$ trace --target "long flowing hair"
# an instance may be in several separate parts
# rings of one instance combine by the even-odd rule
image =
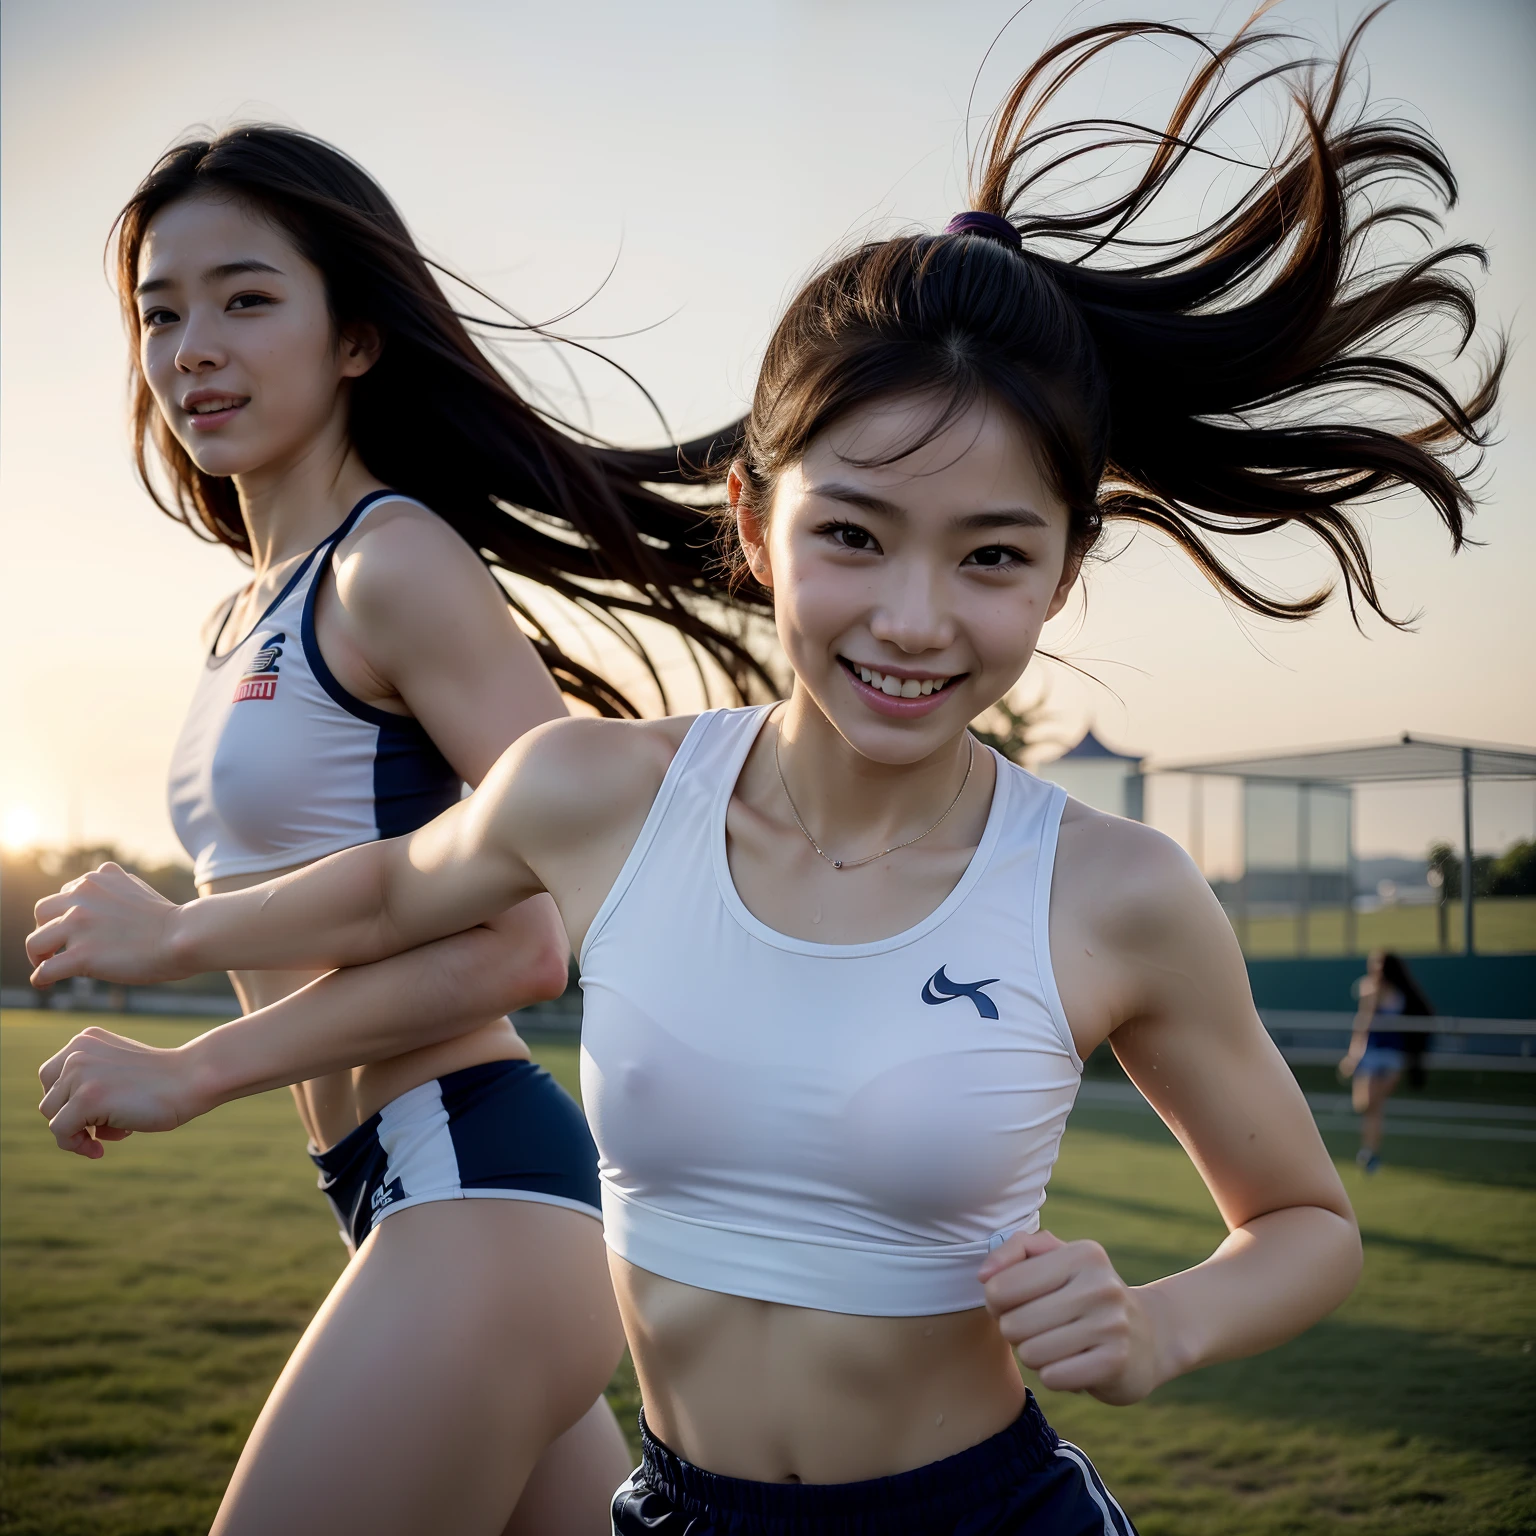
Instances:
[[[742,610],[764,605],[752,594],[732,594],[714,568],[707,514],[657,487],[680,479],[678,448],[622,452],[609,449],[526,400],[476,341],[386,194],[358,164],[318,138],[281,127],[249,124],[174,146],[151,170],[115,221],[111,256],[132,347],[131,426],[139,476],[161,510],[204,536],[248,555],[249,545],[233,480],[200,472],[160,414],[138,361],[140,318],[133,294],[144,237],[154,216],[169,204],[195,195],[236,199],[274,221],[323,275],[333,322],[339,327],[368,321],[381,332],[384,348],[377,364],[351,387],[350,438],[371,474],[431,507],[492,567],[528,579],[604,625],[624,642],[668,701],[661,673],[633,619],[658,620],[683,638],[696,663],[715,663],[739,697],[773,684],[745,641]],[[562,691],[609,715],[635,715],[639,710],[609,678],[566,653],[516,589],[501,585]],[[508,317],[477,322],[492,333],[544,333]],[[683,444],[684,459],[709,447]]]
[[[1315,614],[1339,583],[1358,623],[1361,604],[1395,625],[1379,589],[1360,508],[1404,486],[1419,492],[1460,549],[1474,504],[1469,485],[1495,404],[1505,348],[1497,338],[1462,394],[1417,355],[1427,326],[1448,319],[1464,353],[1476,330],[1475,296],[1461,268],[1485,260],[1480,247],[1455,244],[1392,260],[1387,237],[1394,224],[1432,235],[1439,221],[1424,197],[1454,203],[1456,179],[1434,140],[1413,124],[1345,110],[1352,62],[1366,18],[1331,67],[1298,53],[1255,18],[1221,46],[1174,24],[1129,22],[1080,29],[1049,48],[1019,79],[993,117],[972,171],[970,228],[865,242],[832,260],[799,290],[770,340],[748,420],[713,463],[742,462],[750,500],[766,514],[777,477],[831,423],[867,402],[900,394],[931,398],[932,415],[896,458],[936,436],[980,398],[1000,404],[1024,424],[1071,517],[1070,554],[1080,560],[1110,522],[1146,525],[1168,538],[1239,608],[1285,621]],[[1196,53],[1194,70],[1164,126],[1112,118],[1053,122],[1046,113],[1066,85],[1107,53],[1137,42]],[[1216,215],[1183,234],[1169,234],[1164,194],[1192,159],[1225,160],[1216,131],[1275,83],[1289,90],[1292,116],[1286,140]],[[1320,588],[1296,594],[1259,585],[1221,545],[1292,529],[1319,543],[1338,575]],[[726,529],[721,539],[743,592],[756,590]],[[1088,174],[1109,155],[1141,168],[1127,178]]]

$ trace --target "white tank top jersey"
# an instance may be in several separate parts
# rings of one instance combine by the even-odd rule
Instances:
[[[235,599],[225,609],[173,754],[169,779],[170,816],[200,884],[227,876],[264,873],[307,862],[360,843],[411,832],[460,799],[461,781],[417,721],[373,707],[350,694],[333,675],[316,641],[314,611],[320,580],[337,545],[382,501],[414,499],[383,490],[362,498],[337,530],[307,555],[242,641],[220,656],[217,649]]]
[[[964,876],[937,909],[910,929],[877,942],[831,945],[785,936],[753,917],[737,894],[728,865],[725,828],[728,799],[770,707],[706,712],[689,729],[622,871],[593,922],[581,956],[584,1014],[581,1071],[584,1104],[599,1150],[606,1241],[637,1267],[699,1288],[832,1312],[881,1316],[931,1315],[980,1307],[984,1297],[975,1273],[988,1252],[1017,1230],[1033,1231],[1082,1070],[1053,980],[1047,935],[1052,867],[1064,794],[995,754],[996,786],[984,833]]]

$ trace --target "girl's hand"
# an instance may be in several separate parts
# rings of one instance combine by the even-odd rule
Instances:
[[[94,1159],[104,1156],[103,1142],[121,1140],[133,1131],[171,1131],[211,1106],[199,1100],[189,1058],[183,1049],[157,1049],[95,1026],[80,1033],[38,1070],[45,1093],[39,1106],[60,1148]]]
[[[1062,1242],[1046,1230],[1031,1234],[1016,1234],[986,1259],[979,1272],[988,1308],[1023,1364],[1036,1372],[1044,1385],[1052,1390],[1085,1391],[1104,1402],[1121,1405],[1140,1401],[1165,1377],[1159,1374],[1153,1323],[1139,1294],[1119,1277],[1103,1248],[1095,1241]]]
[[[1362,1053],[1352,1050],[1340,1060],[1337,1069],[1338,1076],[1341,1080],[1347,1082],[1351,1080],[1357,1068]]]
[[[39,989],[71,977],[84,976],[120,984],[141,984],[168,981],[187,974],[175,964],[172,941],[173,921],[181,909],[113,862],[66,884],[60,891],[35,905],[36,930],[26,940],[27,955],[34,967],[30,983]]]

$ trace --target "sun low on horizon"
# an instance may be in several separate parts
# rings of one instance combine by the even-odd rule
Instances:
[[[42,838],[43,826],[42,819],[30,805],[16,804],[6,808],[0,815],[0,846],[10,852],[20,852],[36,846]]]

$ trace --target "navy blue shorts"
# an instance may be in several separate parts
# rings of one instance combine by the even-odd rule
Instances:
[[[545,1070],[529,1061],[496,1061],[467,1068],[408,1090],[325,1152],[310,1151],[320,1173],[319,1184],[336,1214],[344,1241],[354,1251],[382,1219],[408,1207],[435,1201],[477,1198],[524,1200],[568,1207],[602,1220],[596,1150],[581,1109]]]
[[[770,1484],[717,1476],[683,1461],[650,1434],[641,1415],[642,1464],[614,1496],[613,1536],[1135,1536],[1134,1528],[1083,1452],[1056,1436],[1031,1393],[1019,1418],[1006,1430],[959,1454],[896,1476],[843,1484]]]

